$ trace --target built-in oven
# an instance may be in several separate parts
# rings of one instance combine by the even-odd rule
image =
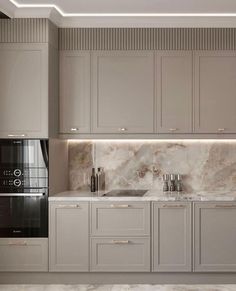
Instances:
[[[48,155],[48,140],[2,139],[0,141],[0,237],[48,237],[48,166],[49,162]]]

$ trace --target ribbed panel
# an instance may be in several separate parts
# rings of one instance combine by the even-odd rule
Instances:
[[[232,50],[236,49],[236,28],[59,28],[59,49],[62,50]]]
[[[35,19],[26,18],[22,19],[0,19],[0,43],[46,43],[50,42],[57,46],[58,44],[57,31],[58,29],[47,19],[39,19],[33,18]]]

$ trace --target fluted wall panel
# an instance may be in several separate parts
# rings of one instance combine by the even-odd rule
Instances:
[[[236,28],[59,28],[59,49],[62,50],[232,50],[236,49]]]

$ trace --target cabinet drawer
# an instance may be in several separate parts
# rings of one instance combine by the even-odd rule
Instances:
[[[150,235],[150,202],[145,203],[124,201],[124,202],[112,202],[104,202],[92,203],[92,210],[91,229],[92,235],[99,236],[115,236],[124,235],[135,236]]]
[[[113,238],[91,238],[91,271],[97,271],[116,272],[120,271],[131,272],[150,272],[150,240],[148,237],[144,238],[111,237]]]
[[[4,238],[0,240],[0,271],[30,271],[28,272],[35,271],[48,271],[48,239],[37,239],[19,238],[21,239],[16,238],[10,239]]]

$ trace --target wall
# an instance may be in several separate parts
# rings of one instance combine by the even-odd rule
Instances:
[[[114,141],[75,141],[69,141],[69,186],[71,190],[84,189],[88,188],[89,181],[92,166],[105,168],[106,176],[106,185],[107,189],[126,189],[130,188],[145,189],[162,189],[162,175],[165,173],[179,173],[183,175],[185,190],[190,192],[208,190],[206,191],[227,190],[236,190],[236,141],[222,140],[206,140],[196,141],[192,140],[172,141],[140,141]]]

